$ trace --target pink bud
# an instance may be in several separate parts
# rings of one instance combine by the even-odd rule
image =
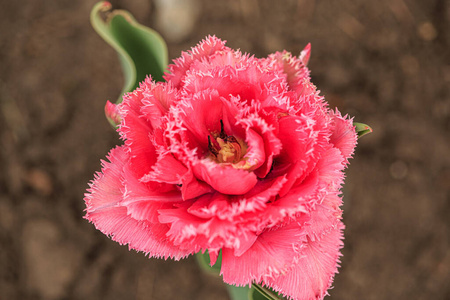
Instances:
[[[302,62],[306,67],[308,63],[310,58],[311,50],[311,45],[309,42],[306,47],[302,50],[299,57]]]
[[[117,105],[112,103],[108,100],[105,106],[105,114],[110,123],[114,126],[115,126],[119,125],[121,121],[121,117],[118,110],[118,106]]]

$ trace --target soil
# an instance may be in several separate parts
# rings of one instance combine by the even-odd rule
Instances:
[[[192,28],[182,36],[169,40],[170,57],[174,58],[210,33],[227,40],[229,46],[263,57],[272,52],[285,49],[298,54],[309,41],[312,45],[311,67],[313,80],[331,105],[373,127],[374,133],[361,139],[347,174],[344,197],[345,244],[340,272],[336,277],[328,299],[450,299],[450,115],[449,2],[442,0],[293,0],[275,1],[240,0],[220,1],[196,0],[198,13],[193,15]],[[109,149],[120,143],[118,136],[105,119],[103,110],[106,99],[116,99],[122,87],[122,75],[116,54],[89,26],[89,13],[95,1],[88,0],[70,1],[29,0],[25,1],[1,1],[0,22],[0,229],[0,299],[111,299],[227,299],[226,290],[220,279],[201,273],[193,257],[179,262],[150,259],[108,239],[84,219],[83,193]],[[141,23],[154,27],[159,7],[149,0],[112,1],[114,7],[130,10]]]

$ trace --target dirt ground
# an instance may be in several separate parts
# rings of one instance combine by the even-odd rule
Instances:
[[[227,1],[193,0],[194,10],[190,14],[182,36],[171,37],[168,45],[172,59],[210,33],[229,41],[227,45],[262,57],[277,50],[287,49],[296,54],[309,42],[313,43],[310,65],[313,80],[332,105],[373,127],[375,133],[362,138],[347,173],[344,202],[345,242],[341,268],[327,299],[450,299],[450,115],[449,2],[442,0],[281,0],[231,0]],[[202,274],[193,258],[178,262],[150,259],[110,240],[82,218],[84,209],[83,194],[95,171],[100,170],[100,161],[112,147],[120,141],[104,117],[103,109],[106,99],[116,99],[122,85],[122,76],[116,54],[89,26],[89,13],[95,1],[44,0],[0,1],[0,299],[84,299],[207,299],[224,300],[228,297],[221,280]],[[112,1],[114,7],[129,9],[141,23],[156,27],[161,5],[148,1]],[[170,25],[159,25],[162,31],[173,29]]]

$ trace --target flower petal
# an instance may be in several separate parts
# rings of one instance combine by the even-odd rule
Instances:
[[[309,176],[299,185],[293,188],[285,195],[277,199],[269,204],[261,215],[262,219],[266,220],[268,226],[274,226],[287,218],[288,219],[292,218],[300,213],[309,213],[310,203],[316,200],[319,201],[324,197],[317,189],[319,178],[316,172]]]
[[[183,102],[178,108],[176,115],[176,119],[186,131],[183,136],[187,138],[186,141],[191,149],[198,147],[199,155],[204,155],[208,148],[208,137],[214,133],[219,133],[221,128],[220,120],[223,120],[223,104],[217,92],[213,91],[204,91],[193,95],[193,98],[188,101]]]
[[[302,95],[304,88],[304,84],[309,81],[309,76],[310,72],[304,63],[306,56],[307,52],[305,52],[305,56],[300,58],[294,57],[290,52],[284,51],[282,52],[277,52],[270,55],[265,62],[268,66],[281,71],[286,75],[288,85],[290,90],[294,91],[298,95]]]
[[[236,169],[231,166],[223,166],[208,159],[203,159],[195,163],[192,168],[194,173],[197,178],[207,183],[215,190],[226,195],[241,195],[250,191],[257,183],[257,178],[255,174],[244,170]]]
[[[126,192],[124,193],[123,198],[119,203],[121,206],[125,206],[127,209],[127,213],[134,219],[148,221],[152,223],[158,223],[159,210],[164,209],[171,208],[174,203],[183,201],[178,189],[172,185],[169,185],[165,183],[151,183],[151,184],[140,182],[130,170],[129,165],[125,165],[123,171],[123,185]]]
[[[182,193],[183,200],[187,200],[195,198],[205,194],[214,192],[214,191],[211,187],[211,186],[204,182],[200,181],[194,176],[193,172],[189,168],[189,171],[183,176],[182,181],[181,193]]]
[[[201,60],[208,57],[212,55],[216,52],[221,50],[228,49],[228,47],[225,47],[225,42],[214,36],[209,36],[200,42],[197,46],[193,47],[190,51],[186,52],[182,52],[181,57],[174,60],[172,65],[169,65],[169,73],[164,74],[164,79],[168,82],[172,82],[177,89],[181,84],[187,71],[190,69],[192,63],[197,60]]]
[[[161,126],[163,116],[167,114],[169,110],[170,106],[174,105],[178,98],[178,94],[177,90],[172,87],[170,83],[154,83],[150,81],[150,78],[147,78],[145,87],[143,92],[142,107],[140,107],[141,116],[145,118],[152,126],[154,129]]]
[[[280,197],[286,194],[295,183],[304,179],[315,167],[317,162],[329,146],[328,140],[330,134],[328,128],[321,123],[326,121],[315,117],[302,114],[299,116],[289,116],[281,118],[279,122],[280,129],[279,132],[279,138],[283,144],[283,148],[277,161],[281,166],[287,167],[288,177],[288,181],[283,189],[280,193]]]
[[[226,248],[222,249],[222,265],[221,272],[224,282],[238,286],[242,286],[256,282],[260,282],[262,279],[285,273],[294,262],[296,255],[295,247],[303,242],[306,238],[305,232],[295,222],[279,229],[268,230],[259,235],[257,239],[254,243],[246,252],[239,256],[235,256],[235,250]]]
[[[121,122],[121,118],[120,113],[118,109],[118,105],[112,103],[108,100],[105,106],[104,111],[105,109],[105,114],[107,118],[113,126],[116,126],[120,124]]]
[[[254,170],[260,167],[265,161],[264,141],[262,137],[252,129],[247,129],[246,134],[246,142],[248,146],[247,152],[244,157],[245,160],[249,167],[247,170]]]
[[[204,195],[194,201],[190,200],[183,202],[173,208],[159,211],[159,221],[171,227],[166,236],[176,245],[184,249],[192,249],[196,252],[202,249],[209,249],[218,250],[223,247],[239,248],[244,243],[250,242],[245,231],[247,229],[237,227],[235,223],[220,219],[214,216],[210,217],[210,212],[215,211],[222,205],[226,204],[226,196],[218,193]],[[192,205],[206,205],[210,203],[212,204],[203,211],[194,208],[195,212],[191,210]]]
[[[123,192],[121,183],[122,177],[122,171],[125,164],[128,159],[128,156],[124,149],[124,146],[120,146],[112,149],[107,156],[107,159],[111,162],[102,161],[102,171],[95,174],[95,178],[89,185],[90,187],[85,195],[85,199],[87,216],[92,212],[116,205],[123,199]]]
[[[258,143],[265,148],[259,151],[261,157],[264,157],[262,163],[258,165],[254,172],[259,178],[263,178],[270,172],[272,165],[273,161],[273,157],[279,154],[281,150],[282,146],[281,142],[277,136],[278,130],[275,130],[274,125],[266,123],[266,119],[256,114],[250,114],[245,117],[239,120],[238,123],[248,130],[247,131],[251,130],[262,138],[262,142]],[[250,136],[255,136],[255,133]],[[249,144],[251,142],[246,142]],[[264,153],[264,156],[261,154]]]
[[[306,47],[301,51],[299,58],[302,62],[304,66],[307,66],[308,63],[310,58],[311,52],[311,45],[309,42]]]
[[[143,182],[155,181],[158,182],[172,184],[181,184],[183,175],[189,170],[185,166],[176,159],[172,154],[168,153],[164,153],[158,157],[158,159],[152,169],[153,169],[150,173],[143,176],[140,180]]]
[[[332,114],[333,118],[334,124],[333,132],[330,138],[330,143],[334,144],[335,147],[339,149],[344,157],[346,166],[348,163],[348,159],[352,157],[355,148],[357,143],[357,134],[354,128],[353,124],[353,120],[347,117],[342,117],[341,113],[337,110]]]
[[[341,255],[340,250],[342,247],[342,231],[344,227],[342,223],[338,223],[340,224],[328,232],[319,240],[314,241],[310,240],[302,247],[300,256],[297,262],[287,273],[274,277],[267,277],[263,283],[291,299],[296,300],[312,300],[323,299],[331,285],[338,268],[339,258]]]
[[[180,249],[169,242],[165,236],[168,230],[167,226],[158,224],[154,224],[143,221],[138,221],[130,217],[127,213],[127,207],[109,207],[101,211],[90,213],[87,218],[94,224],[96,228],[106,235],[110,236],[111,239],[121,244],[128,244],[129,248],[144,252],[150,257],[165,258],[170,258],[178,260],[194,253],[190,250]]]
[[[127,147],[127,151],[132,154],[129,158],[132,169],[139,178],[148,173],[149,173],[156,160],[156,151],[154,146],[150,139],[150,134],[152,131],[152,125],[144,119],[140,117],[140,110],[142,105],[143,89],[139,88],[132,93],[129,93],[124,97],[124,101],[120,104],[120,109],[122,117],[122,122],[119,127],[119,131],[125,141],[125,146]],[[145,81],[142,85],[146,85]]]
[[[192,252],[179,249],[167,241],[165,235],[169,228],[164,225],[156,225],[149,222],[135,220],[129,215],[125,206],[121,206],[119,203],[123,197],[121,180],[124,165],[127,161],[127,155],[124,150],[124,147],[119,147],[112,150],[109,155],[110,162],[103,162],[102,172],[98,173],[85,197],[86,206],[87,206],[85,218],[94,224],[96,228],[113,239],[121,244],[128,244],[130,248],[145,252],[148,256],[156,257],[173,258],[178,260],[192,254]]]

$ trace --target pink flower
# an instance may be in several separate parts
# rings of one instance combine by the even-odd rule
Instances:
[[[208,38],[173,62],[165,76],[166,83],[156,83],[147,78],[135,91],[125,96],[123,102],[114,109],[109,103],[108,111],[120,114],[119,132],[126,143],[111,150],[101,172],[97,173],[85,197],[87,218],[101,231],[116,241],[154,257],[180,259],[197,252],[208,250],[214,264],[221,249],[223,281],[237,286],[260,282],[293,299],[321,299],[326,295],[338,266],[343,231],[340,189],[344,178],[343,171],[354,151],[356,135],[351,119],[344,117],[337,111],[332,111],[311,82],[306,64],[310,55],[309,44],[298,58],[287,52],[278,52],[261,60],[226,47],[224,42],[214,36]]]

